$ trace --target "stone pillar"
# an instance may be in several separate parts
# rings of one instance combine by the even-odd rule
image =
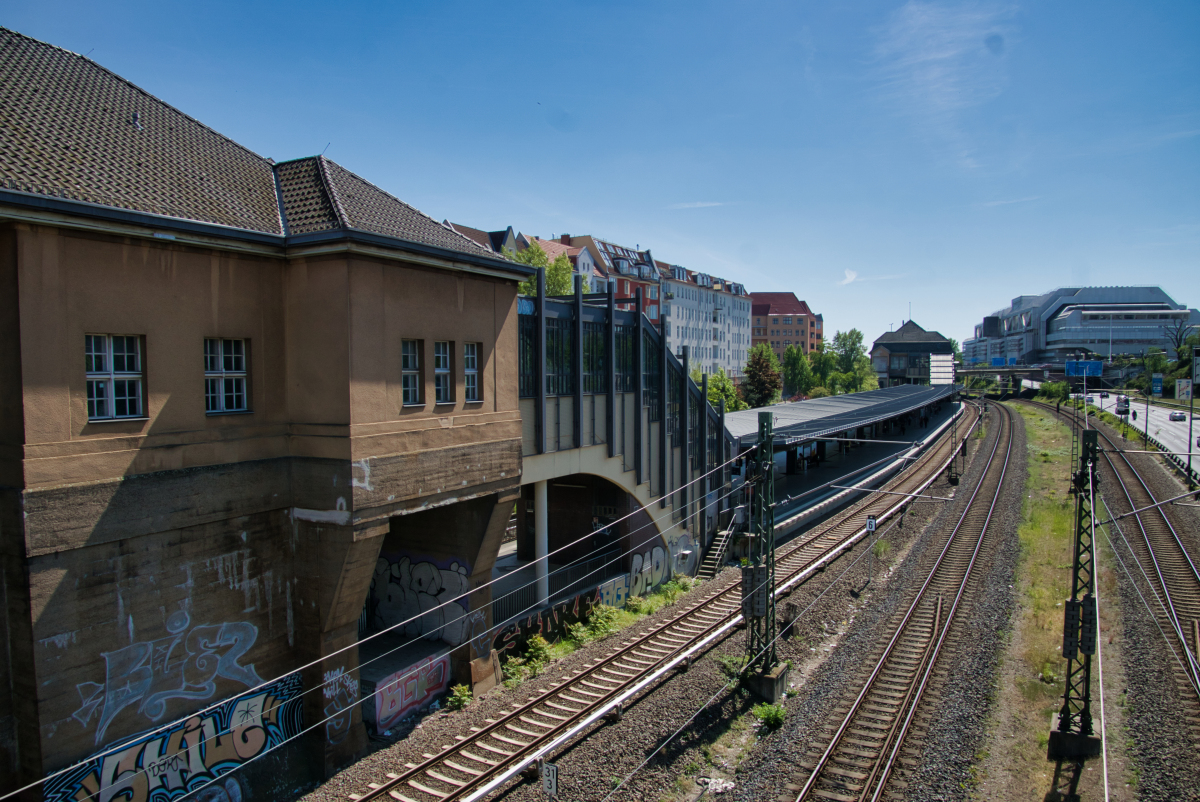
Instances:
[[[535,566],[538,600],[539,604],[544,605],[548,600],[549,594],[548,571],[548,483],[545,479],[534,484],[535,551]]]

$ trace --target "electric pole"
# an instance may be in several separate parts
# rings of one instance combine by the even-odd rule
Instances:
[[[744,670],[746,679],[756,692],[771,702],[777,701],[786,689],[786,665],[780,666],[777,661],[776,642],[778,632],[775,597],[774,487],[773,414],[768,411],[759,412],[759,434],[755,457],[755,488],[749,540],[751,564],[742,568],[742,599],[743,615],[748,627],[746,664]]]

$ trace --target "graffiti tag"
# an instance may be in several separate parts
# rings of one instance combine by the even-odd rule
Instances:
[[[177,726],[128,743],[116,751],[87,761],[46,783],[43,799],[47,802],[169,802],[189,794],[301,732],[301,678],[292,675],[258,692],[231,699],[203,717],[193,716]],[[240,789],[226,784],[222,791],[232,802],[241,800]],[[216,785],[210,798],[223,799],[216,792]]]
[[[376,731],[381,731],[389,729],[408,715],[426,705],[448,689],[450,678],[450,661],[447,655],[429,657],[380,681],[373,696]]]
[[[190,621],[187,612],[179,611],[167,618],[168,636],[156,640],[137,642],[115,651],[102,653],[106,668],[105,683],[86,682],[77,684],[82,704],[72,716],[86,727],[94,715],[99,714],[94,743],[99,744],[116,715],[130,705],[138,704],[137,711],[152,721],[160,721],[166,713],[166,702],[172,699],[209,700],[216,692],[215,678],[222,677],[251,688],[263,682],[252,665],[242,665],[239,661],[255,643],[259,631],[253,624],[242,622],[198,626],[188,629]]]

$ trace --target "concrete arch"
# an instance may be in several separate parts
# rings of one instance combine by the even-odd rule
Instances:
[[[685,529],[682,521],[675,521],[670,507],[660,507],[658,497],[651,497],[649,481],[638,485],[633,484],[634,472],[625,470],[622,456],[608,457],[606,444],[523,457],[521,484],[526,485],[581,474],[602,478],[628,494],[645,513],[653,532],[661,542],[669,568],[667,578],[675,574],[695,575],[701,561],[700,544],[696,542],[693,534]],[[638,551],[634,559],[633,583],[638,584],[639,563],[648,570],[659,562],[653,546]]]

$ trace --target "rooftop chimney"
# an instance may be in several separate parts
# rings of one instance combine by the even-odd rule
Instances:
[[[570,242],[571,238],[569,234],[562,234],[560,238],[560,243],[568,246],[572,243]]]

